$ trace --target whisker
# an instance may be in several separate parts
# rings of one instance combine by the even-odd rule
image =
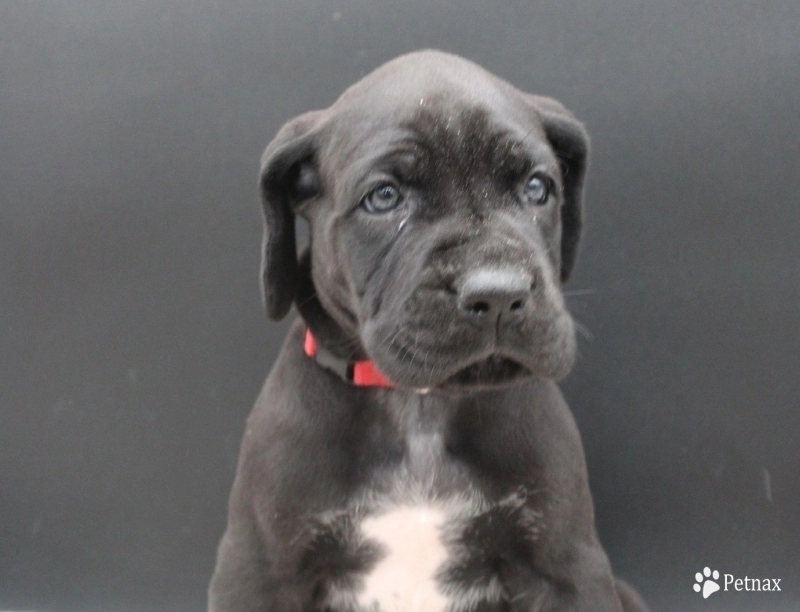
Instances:
[[[590,295],[594,295],[597,291],[594,289],[578,289],[574,290],[570,290],[561,292],[566,297],[570,297]]]
[[[313,291],[313,293],[309,295],[306,299],[296,305],[299,307],[305,305],[317,297],[317,293]]]
[[[393,347],[397,338],[401,332],[403,330],[401,329],[400,328],[388,342],[386,345],[388,349],[389,348]]]
[[[414,341],[413,345],[416,347],[409,363],[410,366],[413,365],[414,359],[415,359],[417,354],[420,349],[420,345],[418,343],[419,330],[418,329],[415,333]]]
[[[592,342],[594,341],[595,337],[590,330],[573,316],[573,322],[575,326],[576,331],[584,337],[587,341]]]

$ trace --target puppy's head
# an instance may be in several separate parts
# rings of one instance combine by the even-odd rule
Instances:
[[[295,299],[300,275],[294,238],[294,216],[303,215],[310,228],[310,273],[316,298],[333,323],[397,385],[419,388],[498,384],[529,375],[559,379],[569,371],[575,354],[574,324],[564,305],[561,288],[573,269],[581,226],[581,201],[589,141],[580,123],[555,100],[526,94],[464,59],[438,52],[420,52],[394,59],[351,87],[328,109],[305,114],[287,123],[267,148],[262,161],[261,188],[265,220],[263,279],[267,310],[272,319],[284,316]]]

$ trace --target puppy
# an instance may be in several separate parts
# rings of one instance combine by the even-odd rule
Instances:
[[[263,285],[268,316],[280,320],[294,303],[302,316],[291,330],[248,421],[210,593],[210,612],[356,612],[645,611],[636,592],[614,577],[596,533],[583,451],[576,425],[554,381],[568,374],[575,358],[575,328],[560,291],[575,263],[589,140],[581,124],[557,101],[524,93],[468,61],[442,52],[424,51],[395,58],[348,89],[330,108],[301,115],[285,125],[263,153],[260,185],[264,216]],[[298,257],[294,221],[299,214],[309,225],[310,246]]]

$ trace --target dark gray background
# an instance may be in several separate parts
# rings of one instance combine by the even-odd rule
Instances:
[[[580,364],[563,386],[584,434],[602,538],[618,573],[634,582],[656,610],[800,610],[800,270],[800,4],[797,0],[728,2],[660,0],[386,3],[369,0],[224,2],[3,2],[0,11],[0,609],[71,611],[186,611],[203,609],[245,418],[286,329],[264,320],[257,285],[260,233],[256,178],[259,154],[281,124],[299,112],[329,105],[342,89],[380,63],[404,51],[433,46],[465,55],[529,91],[556,96],[583,119],[593,137],[593,157],[587,196],[588,231],[569,299],[573,312],[592,335],[581,339]],[[692,591],[694,573],[706,566],[739,576],[782,578],[782,594],[718,593],[706,601]]]

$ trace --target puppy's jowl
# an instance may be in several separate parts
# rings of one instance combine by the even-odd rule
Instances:
[[[328,109],[306,113],[288,122],[265,150],[260,184],[264,215],[263,282],[267,312],[274,320],[285,316],[293,303],[300,313],[249,418],[210,594],[211,612],[329,612],[614,611],[645,610],[636,593],[614,577],[597,537],[581,442],[572,417],[554,381],[569,373],[575,354],[575,329],[560,292],[574,265],[581,226],[581,201],[588,146],[583,126],[557,101],[524,93],[466,60],[437,51],[400,56],[352,86]],[[299,255],[295,245],[295,216],[309,223],[310,247]]]

